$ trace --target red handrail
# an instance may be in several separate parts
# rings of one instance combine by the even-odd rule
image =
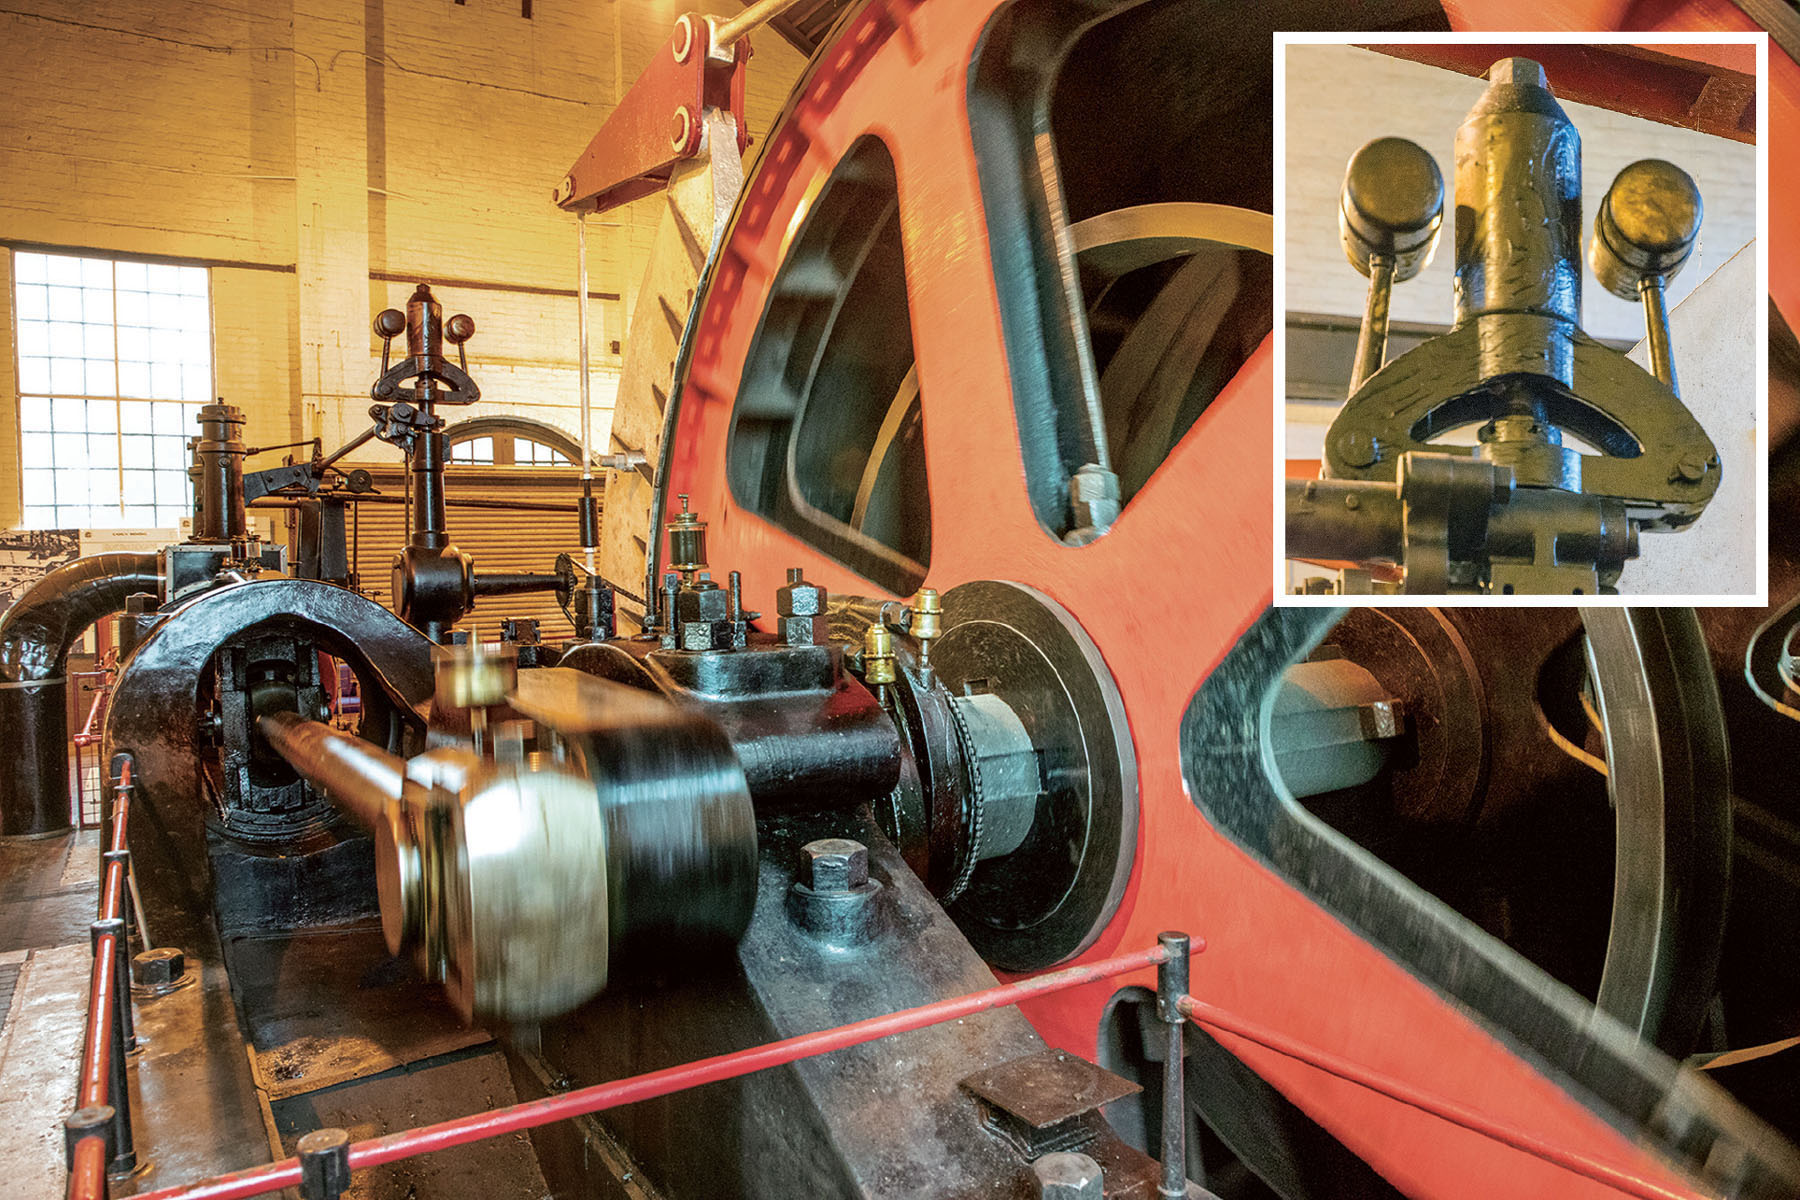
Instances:
[[[351,1170],[367,1168],[675,1093],[986,1011],[1155,966],[1167,960],[1167,951],[1160,947],[1066,969],[839,1027],[640,1075],[355,1143],[347,1150]],[[1536,1135],[1187,995],[1177,1001],[1181,1012],[1193,1023],[1295,1059],[1640,1200],[1695,1200],[1695,1193],[1675,1190],[1628,1171],[1557,1146]],[[290,1157],[273,1164],[141,1194],[137,1200],[244,1200],[300,1184],[300,1160]],[[99,1200],[101,1192],[79,1192],[72,1177],[69,1200]],[[106,1014],[90,1013],[90,1027],[110,1020]],[[97,976],[108,956],[96,956]],[[1196,938],[1194,953],[1206,947]]]
[[[109,930],[96,938],[88,995],[88,1008],[77,1096],[77,1109],[85,1109],[108,1104],[115,1022],[115,989],[129,984],[117,977],[118,933]],[[73,1150],[68,1191],[69,1200],[102,1200],[106,1193],[106,1145],[104,1133],[96,1131],[78,1140]],[[102,922],[119,918],[125,886],[125,862],[116,856],[106,859],[98,915]],[[123,763],[116,787],[110,848],[113,852],[126,850],[132,774],[130,760]]]
[[[1072,967],[947,1000],[608,1083],[355,1143],[349,1149],[349,1166],[355,1170],[504,1135],[728,1079],[901,1033],[1020,1003],[1026,1000],[1155,966],[1168,958],[1161,946],[1099,962]],[[137,1200],[241,1200],[300,1184],[299,1159],[290,1159],[188,1185],[139,1194]],[[1205,946],[1196,938],[1195,953]]]
[[[91,745],[101,740],[103,735],[95,729],[98,719],[103,712],[111,691],[111,682],[105,682],[94,690],[94,696],[82,729],[73,739],[79,745]],[[104,678],[108,676],[107,672],[81,674],[97,674]]]

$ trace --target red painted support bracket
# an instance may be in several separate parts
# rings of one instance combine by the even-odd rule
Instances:
[[[749,143],[744,113],[745,65],[752,52],[747,37],[726,50],[728,60],[712,45],[709,21],[695,13],[679,17],[669,41],[660,48],[553,192],[554,202],[565,211],[600,213],[663,190],[675,165],[700,153],[705,110],[714,108],[731,113],[736,122],[740,154]]]
[[[1623,43],[1567,44],[1480,44],[1465,42],[1370,44],[1363,48],[1480,78],[1497,59],[1523,54],[1543,63],[1557,97],[1750,144],[1756,141],[1756,47],[1751,44],[1642,45]]]

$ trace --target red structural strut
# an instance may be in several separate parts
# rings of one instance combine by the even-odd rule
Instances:
[[[1696,1200],[1696,1193],[1672,1190],[1640,1176],[1552,1144],[1536,1136],[1384,1074],[1352,1062],[1189,996],[1182,996],[1177,1005],[1194,1024],[1243,1039],[1423,1111],[1458,1126],[1643,1200]]]
[[[355,1170],[521,1131],[566,1119],[646,1100],[995,1009],[1158,965],[1168,957],[1159,946],[1148,950],[1070,968],[823,1031],[798,1036],[744,1050],[357,1143],[349,1148],[349,1164]],[[239,1200],[298,1185],[301,1175],[298,1158],[189,1185],[140,1194],[137,1200]],[[1195,953],[1205,946],[1195,938]]]

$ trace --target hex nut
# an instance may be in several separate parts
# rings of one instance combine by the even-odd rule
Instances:
[[[788,646],[822,645],[825,640],[826,621],[822,615],[809,616],[783,616],[778,619],[778,628],[781,641]]]
[[[1069,492],[1075,528],[1108,529],[1118,517],[1122,507],[1120,484],[1116,475],[1109,470],[1090,463],[1079,468],[1070,479]]]
[[[147,950],[134,956],[132,963],[132,974],[134,982],[141,987],[154,990],[165,990],[180,984],[185,974],[185,955],[179,948],[162,947]]]
[[[799,881],[816,893],[847,893],[868,884],[868,856],[866,846],[852,839],[828,838],[807,843],[802,849]]]
[[[730,619],[728,592],[715,586],[695,586],[684,588],[678,593],[676,609],[678,622],[682,624],[697,622],[726,621]]]
[[[681,624],[678,641],[681,650],[700,651],[724,648],[731,643],[731,621],[692,621]]]
[[[824,611],[826,599],[826,589],[799,579],[790,578],[790,582],[778,589],[776,594],[777,614],[781,616],[820,616]]]
[[[1078,469],[1071,478],[1071,498],[1076,502],[1090,504],[1107,500],[1117,501],[1120,497],[1120,486],[1116,475],[1102,468],[1089,465]]]

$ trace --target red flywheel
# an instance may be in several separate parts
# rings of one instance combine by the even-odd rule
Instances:
[[[1229,722],[1232,697],[1214,669],[1308,632],[1271,613],[1273,376],[1268,318],[1247,340],[1230,313],[1210,318],[1239,339],[1194,415],[1158,418],[1182,433],[1126,482],[1127,504],[1107,534],[1074,546],[1048,512],[1033,464],[1070,452],[1062,368],[1086,360],[1070,338],[1120,339],[1060,267],[1042,217],[1098,204],[1072,170],[1063,196],[1051,154],[1085,155],[1091,177],[1117,152],[1139,156],[1130,181],[1153,201],[1206,200],[1238,212],[1268,207],[1269,126],[1226,120],[1206,80],[1258,74],[1266,97],[1270,30],[1378,18],[1325,5],[1217,6],[1177,1],[1143,5],[1135,33],[1107,42],[1107,7],[971,0],[873,0],[842,21],[816,57],[762,151],[700,295],[676,390],[679,406],[667,486],[710,520],[713,563],[743,571],[746,598],[767,602],[792,566],[835,593],[883,596],[989,579],[1027,585],[1067,613],[1090,640],[1117,690],[1136,763],[1135,840],[1125,889],[1081,954],[1093,958],[1152,943],[1160,930],[1181,929],[1207,941],[1192,976],[1198,998],[1685,1195],[1703,1164],[1675,1151],[1681,1135],[1719,1146],[1754,1144],[1757,1128],[1720,1095],[1679,1095],[1674,1064],[1624,1038],[1584,1029],[1574,994],[1527,1014],[1500,999],[1489,1012],[1457,989],[1466,963],[1433,949],[1435,931],[1455,924],[1420,892],[1418,928],[1401,921],[1379,945],[1320,896],[1327,885],[1270,847],[1219,826],[1232,798],[1196,794],[1197,757],[1229,753],[1232,729],[1193,725],[1199,710]],[[1406,1194],[1424,1197],[1611,1196],[1609,1188],[1266,1049],[1219,1034],[1220,1044]],[[1142,76],[1168,80],[1160,105],[1117,128],[1117,146],[1058,144],[1070,94],[1039,95],[1063,54],[1104,65],[1129,50]],[[1096,984],[1024,1006],[1051,1043],[1092,1057],[1114,987]],[[1772,49],[1771,158],[1778,176],[1800,159],[1800,67]],[[1800,316],[1800,189],[1775,186],[1773,274],[1781,307]],[[905,468],[889,479],[834,441],[872,388],[881,445],[908,445]],[[1456,28],[1532,29],[1552,17],[1538,6],[1501,2],[1447,5]],[[1659,29],[1754,29],[1731,4],[1656,5]],[[1593,2],[1558,12],[1559,25],[1632,28],[1639,5]],[[1382,873],[1348,851],[1317,870]],[[1658,1105],[1689,1122],[1685,1135],[1651,1125]],[[872,533],[871,488],[891,506],[885,532]],[[1259,302],[1239,254],[1235,295]],[[796,468],[816,471],[817,485],[780,484]],[[805,413],[839,413],[808,435]]]

